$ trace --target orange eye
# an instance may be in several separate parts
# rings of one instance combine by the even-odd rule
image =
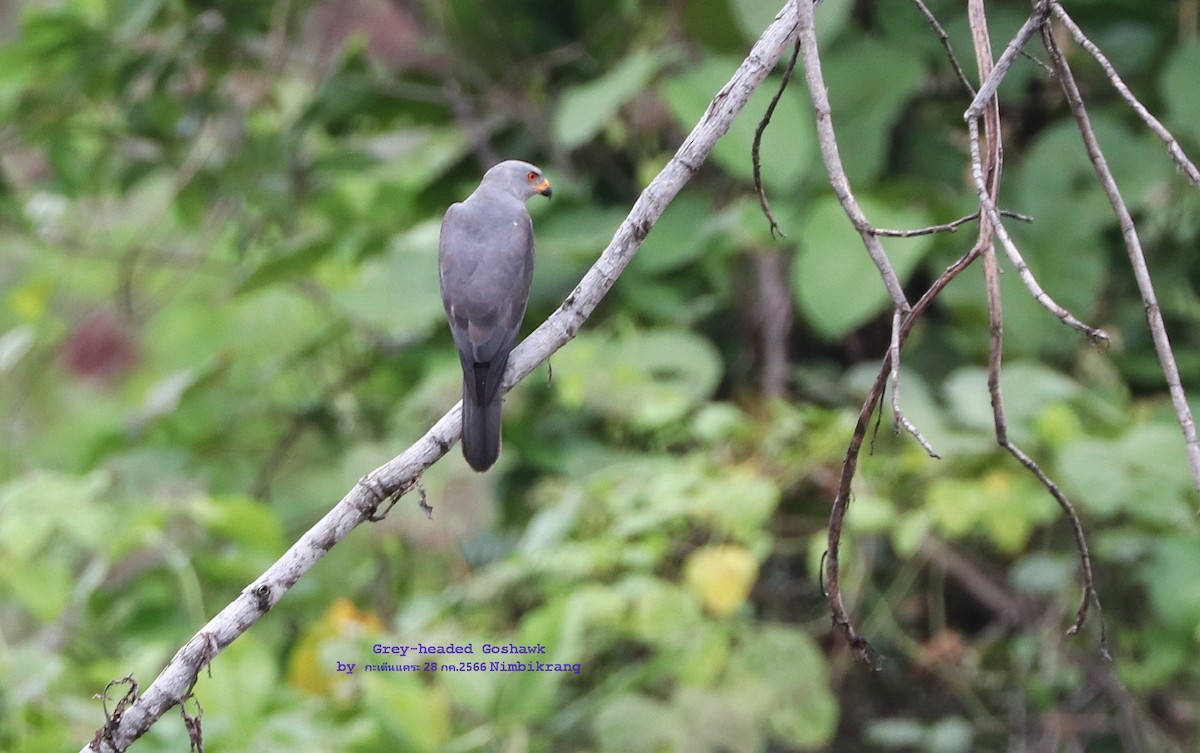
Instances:
[[[538,177],[537,173],[531,171],[527,173],[527,180],[531,182],[535,181]]]

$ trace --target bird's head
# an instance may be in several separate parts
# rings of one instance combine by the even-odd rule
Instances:
[[[540,168],[527,162],[516,160],[509,160],[500,163],[489,169],[483,179],[483,185],[493,185],[525,201],[537,194],[550,198],[552,194],[550,183],[544,176]]]

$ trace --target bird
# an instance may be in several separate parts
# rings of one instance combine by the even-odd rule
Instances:
[[[501,441],[501,385],[510,354],[516,343],[530,293],[534,261],[533,225],[525,202],[537,194],[550,198],[553,192],[541,169],[525,161],[509,160],[498,163],[486,171],[478,187],[463,201],[452,204],[444,215],[439,238],[439,277],[441,294],[450,329],[459,354],[463,376],[462,421],[462,451],[469,466],[480,473],[490,468],[499,456]]]

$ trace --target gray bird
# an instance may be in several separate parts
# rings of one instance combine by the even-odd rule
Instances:
[[[497,164],[487,171],[477,189],[465,201],[451,205],[443,218],[439,248],[439,274],[442,298],[463,369],[462,447],[465,459],[475,471],[485,471],[498,459],[501,439],[501,384],[511,350],[515,345],[529,297],[534,259],[533,226],[525,202],[537,193],[550,198],[551,186],[538,167],[523,161],[511,160]]]

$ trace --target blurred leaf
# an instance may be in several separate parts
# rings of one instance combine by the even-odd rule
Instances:
[[[436,685],[427,685],[423,682],[424,672],[370,672],[362,677],[365,704],[375,722],[388,732],[398,749],[420,753],[443,750],[452,733],[451,703],[447,692]]]
[[[763,184],[772,191],[793,192],[814,156],[815,138],[811,114],[801,106],[798,93],[790,87],[781,98],[763,138],[760,154]],[[707,55],[699,64],[691,67],[667,81],[664,92],[667,102],[679,125],[690,130],[706,111],[711,101],[730,79],[741,61],[734,59]],[[733,122],[727,133],[717,142],[712,153],[713,159],[728,173],[745,181],[753,179],[751,151],[757,125],[779,84],[779,76],[770,76],[752,96],[744,109]]]
[[[620,334],[614,341],[594,334],[584,333],[556,356],[555,384],[564,403],[586,407],[611,418],[627,420],[638,426],[652,428],[677,420],[714,390],[721,375],[722,367],[719,355],[708,341],[684,330],[659,329],[651,331],[632,331]]]
[[[222,654],[221,672],[214,671],[211,678],[202,673],[196,685],[195,693],[206,713],[227,720],[220,735],[214,735],[214,744],[231,745],[236,741],[248,738],[258,730],[267,716],[268,707],[278,682],[278,662],[268,648],[251,632],[229,645]]]
[[[62,559],[43,557],[23,562],[20,567],[10,570],[3,582],[11,590],[15,600],[37,619],[46,623],[52,623],[58,620],[69,603],[75,578],[71,569]]]
[[[769,626],[756,631],[742,642],[730,666],[731,680],[736,683],[751,680],[763,683],[770,693],[768,723],[770,738],[784,747],[811,750],[822,748],[830,742],[837,727],[838,705],[829,688],[825,659],[813,639],[801,631]]]
[[[960,539],[971,533],[984,533],[1000,551],[1013,553],[1025,546],[1035,527],[1056,517],[1058,508],[1053,499],[1031,476],[1022,469],[1011,471],[992,471],[979,480],[944,478],[935,480],[928,489],[925,505],[933,521],[947,536]]]
[[[1064,447],[1058,464],[1063,486],[1078,495],[1080,505],[1094,514],[1106,517],[1123,514],[1145,521],[1169,525],[1183,525],[1194,518],[1187,494],[1192,484],[1184,453],[1183,440],[1177,427],[1163,424],[1144,424],[1135,427],[1117,439],[1109,440],[1092,437],[1083,438]]]
[[[30,350],[34,346],[36,334],[34,328],[28,325],[20,325],[0,334],[0,375],[13,369]]]
[[[687,589],[654,578],[635,576],[620,583],[620,590],[629,600],[632,607],[631,622],[631,631],[636,638],[649,644],[665,648],[673,646],[700,625],[702,617],[698,601]]]
[[[800,308],[819,333],[828,339],[840,337],[888,308],[890,299],[860,237],[835,199],[828,197],[816,201],[804,215],[797,236],[800,248],[792,265],[793,292]],[[859,201],[869,220],[878,227],[901,229],[917,228],[929,224],[926,216],[916,210],[886,204],[860,195]],[[892,265],[902,283],[910,276],[932,243],[928,235],[909,239],[882,239]]]
[[[360,266],[354,279],[335,293],[334,300],[340,308],[362,323],[401,338],[425,335],[442,322],[444,316],[440,293],[435,240],[429,248],[395,248],[385,255],[369,259]],[[430,227],[426,226],[421,233],[422,239],[429,234]]]
[[[267,259],[256,267],[236,286],[235,291],[239,293],[246,293],[274,283],[307,273],[330,253],[332,246],[330,239],[324,235],[304,243],[297,251]]]
[[[775,17],[780,11],[780,4],[774,0],[729,0],[730,9],[744,37],[749,41],[754,41],[761,35],[766,27],[772,23]]]
[[[718,617],[728,617],[743,605],[757,576],[758,564],[752,554],[744,547],[733,545],[700,548],[688,556],[684,566],[684,576],[686,584],[703,602],[708,611]]]
[[[908,100],[915,96],[923,71],[920,62],[904,51],[870,37],[860,37],[833,48],[822,62],[832,109],[832,116],[844,168],[852,185],[872,181],[883,167],[893,142],[892,133],[899,125],[900,116]],[[876,219],[868,210],[868,218],[879,227],[896,227]]]
[[[631,693],[616,696],[606,700],[593,719],[592,727],[601,751],[610,751],[614,753],[665,753],[686,751],[686,725],[675,710],[659,701],[649,697]]]
[[[715,753],[755,753],[763,749],[764,733],[761,722],[756,713],[759,709],[734,689],[723,689],[682,688],[675,697],[675,705],[685,722],[688,733],[688,740],[684,750],[691,751],[711,751]]]
[[[1032,361],[1015,361],[1004,364],[1000,377],[1008,431],[1012,440],[1019,445],[1029,443],[1035,439],[1039,422],[1051,410],[1079,394],[1081,389],[1073,380],[1059,372]],[[994,434],[994,415],[991,407],[986,368],[965,367],[955,371],[946,379],[944,390],[950,413],[957,422],[970,429],[990,435]]]
[[[657,72],[676,56],[671,48],[661,48],[654,51],[635,51],[610,71],[590,82],[568,88],[561,97],[554,119],[554,134],[557,141],[566,149],[574,149],[590,141],[614,118],[621,107],[643,91]]]
[[[712,209],[705,200],[689,192],[684,192],[669,205],[629,265],[628,272],[652,275],[659,275],[677,270],[703,255],[712,248],[719,226],[714,220]]]
[[[1189,45],[1176,47],[1159,79],[1159,90],[1167,109],[1170,126],[1178,136],[1189,138],[1193,145],[1200,143],[1200,93],[1193,84],[1200,73],[1200,44],[1193,42]]]
[[[1167,624],[1190,633],[1193,640],[1200,629],[1200,591],[1193,587],[1200,575],[1200,538],[1194,532],[1182,533],[1162,534],[1154,544],[1154,551],[1150,565],[1145,571],[1145,579],[1150,599],[1157,612]]]

